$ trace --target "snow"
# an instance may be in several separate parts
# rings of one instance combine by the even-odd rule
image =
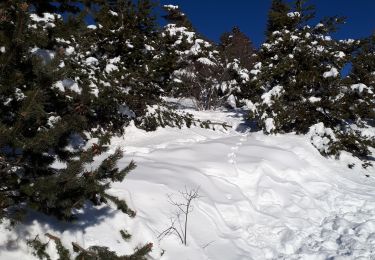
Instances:
[[[179,6],[177,5],[164,5],[164,6],[166,9],[175,10],[179,8]]]
[[[81,93],[81,89],[75,81],[71,79],[63,79],[65,80],[55,82],[52,87],[57,89],[62,92],[64,92],[67,90],[69,90],[75,92],[79,94]]]
[[[261,71],[257,69],[252,69],[254,70],[250,70],[250,74],[256,75],[260,73]]]
[[[325,50],[326,49],[322,46],[320,45],[316,47],[316,50],[319,52],[324,52]]]
[[[196,39],[194,44],[188,52],[187,50],[187,54],[198,55],[200,52],[202,48],[201,47],[201,43],[203,43],[203,40],[199,39]]]
[[[55,124],[59,122],[61,118],[60,116],[50,116],[48,119],[47,125],[52,128],[53,128]]]
[[[315,103],[320,101],[321,99],[322,98],[315,97],[311,97],[308,99],[311,103]]]
[[[22,91],[21,89],[17,88],[15,90],[15,97],[17,101],[23,100],[26,96],[25,95]]]
[[[291,12],[287,13],[287,16],[291,18],[296,17],[300,17],[301,14],[298,12]]]
[[[173,78],[173,81],[177,83],[182,83],[183,81],[177,78]]]
[[[330,36],[324,36],[324,40],[327,41],[331,41],[332,39],[332,37]]]
[[[118,13],[111,10],[109,10],[109,13],[113,16],[118,16]]]
[[[134,46],[128,39],[126,42],[127,47],[131,49],[135,48],[134,47]]]
[[[341,51],[339,51],[336,55],[335,53],[335,57],[339,58],[343,58],[346,57],[345,53]]]
[[[254,68],[260,70],[262,66],[262,63],[261,62],[257,62],[254,66]]]
[[[87,59],[86,57],[85,63],[90,66],[94,66],[98,64],[99,63],[98,59],[97,59],[94,57],[88,57]]]
[[[75,48],[71,46],[67,47],[65,50],[65,54],[69,56],[73,54],[75,52]]]
[[[48,232],[61,238],[64,245],[71,249],[71,242],[75,242],[86,248],[92,245],[108,246],[120,254],[130,253],[136,246],[149,242],[154,244],[150,259],[172,260],[203,259],[228,260],[256,259],[372,259],[375,255],[375,179],[363,177],[366,170],[349,170],[345,162],[325,158],[311,145],[309,136],[283,135],[265,135],[260,132],[250,132],[239,115],[240,109],[232,112],[221,111],[193,112],[200,119],[213,119],[217,122],[226,122],[233,127],[226,130],[220,127],[215,131],[198,127],[178,129],[160,128],[155,132],[145,132],[136,128],[131,123],[125,130],[125,136],[113,138],[110,153],[119,147],[126,153],[118,165],[124,167],[133,159],[139,166],[125,178],[124,182],[114,184],[109,193],[126,199],[132,209],[136,210],[137,216],[132,219],[115,209],[105,206],[98,207],[88,204],[78,215],[78,219],[73,223],[63,223],[36,213],[31,214],[24,225],[19,225],[15,231],[6,230],[4,224],[0,225],[0,243],[5,250],[0,250],[0,259],[34,259],[24,242],[24,238],[34,238],[37,234],[47,243],[44,233]],[[185,188],[199,188],[200,197],[193,202],[194,209],[190,215],[187,236],[187,246],[183,246],[175,236],[168,236],[159,242],[157,237],[169,224],[169,220],[176,208],[168,202],[168,195],[176,196]],[[125,229],[134,236],[128,243],[121,242],[119,229]],[[321,123],[312,129],[315,134],[326,135],[331,133]],[[56,260],[53,243],[49,242],[48,250]]]
[[[295,35],[291,35],[290,38],[294,41],[295,41],[299,40],[299,37]]]
[[[200,57],[202,58],[198,58],[197,61],[203,64],[210,66],[215,66],[215,63],[209,59],[204,57]]]
[[[52,61],[53,60],[55,56],[55,52],[50,50],[43,49],[37,48],[39,47],[35,47],[30,50],[30,52],[35,55],[36,55],[41,58],[44,64],[46,64]]]
[[[269,91],[263,94],[261,97],[264,103],[270,106],[273,104],[272,98],[275,97],[279,97],[284,91],[282,86],[278,85],[274,87]]]
[[[236,99],[234,95],[232,94],[227,98],[227,102],[226,103],[232,108],[236,108]]]
[[[98,97],[99,91],[99,90],[96,84],[92,82],[90,82],[90,87],[91,91],[90,91],[94,96]]]
[[[250,77],[249,72],[250,74],[253,73],[251,72],[256,73],[255,70],[250,71],[250,73],[247,69],[240,67],[239,62],[236,58],[235,61],[228,64],[227,67],[227,68],[231,68],[235,70],[239,75],[242,80],[243,84],[244,83],[250,80]],[[255,64],[255,66],[254,69],[256,66]]]
[[[239,74],[241,78],[243,81],[244,82],[248,81],[250,80],[249,71],[248,73],[247,69],[243,69],[239,71]]]
[[[351,89],[354,91],[358,91],[356,92],[361,93],[365,90],[366,90],[370,93],[373,93],[371,89],[364,84],[362,83],[357,83],[359,84],[355,84],[351,85]]]
[[[29,16],[32,21],[36,23],[42,23],[45,25],[42,27],[47,28],[54,28],[56,25],[54,23],[56,19],[61,19],[61,15],[58,14],[44,13],[40,16],[36,14],[30,14],[30,16]],[[35,29],[38,28],[34,25],[30,26]]]
[[[330,143],[335,141],[336,139],[335,135],[332,129],[330,128],[325,128],[324,124],[322,123],[318,123],[312,126],[311,126],[309,131],[308,136],[310,136],[311,143],[321,152],[322,152],[328,153],[329,151],[329,147],[328,149]]]
[[[119,113],[123,115],[128,117],[129,118],[135,118],[136,114],[135,116],[134,110],[133,112],[129,107],[125,105],[121,105],[119,109]]]
[[[193,39],[195,35],[195,32],[189,31],[188,30],[186,27],[178,27],[174,24],[169,24],[165,26],[165,31],[171,36],[178,36],[178,39],[175,44],[180,44],[183,37],[183,36],[187,37],[187,41],[190,43],[193,43]]]
[[[339,42],[348,44],[352,44],[357,41],[353,39],[344,39],[346,40],[340,40]],[[358,39],[357,42],[360,42]]]
[[[112,71],[116,71],[118,70],[118,66],[114,65],[113,63],[109,63],[108,65],[107,63],[105,70],[107,73],[111,73]]]
[[[329,71],[324,72],[323,75],[324,78],[333,77],[337,77],[339,74],[338,70],[336,68],[332,67]]]
[[[273,118],[266,118],[265,123],[265,125],[266,129],[265,129],[267,133],[270,133],[275,129],[274,120]]]
[[[55,88],[62,92],[66,91],[65,90],[65,88],[62,82],[63,81],[57,81],[57,82],[53,84],[53,88]]]
[[[148,51],[152,51],[156,49],[150,45],[146,44],[145,43],[145,49]]]

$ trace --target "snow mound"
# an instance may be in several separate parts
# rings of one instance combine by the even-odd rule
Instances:
[[[338,70],[336,68],[332,68],[328,71],[323,73],[323,77],[325,78],[332,77],[337,77],[339,74]]]

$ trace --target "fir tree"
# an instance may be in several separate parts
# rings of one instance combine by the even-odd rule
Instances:
[[[113,5],[104,4],[100,9],[91,11],[97,26],[89,26],[90,30],[78,40],[77,49],[77,55],[73,56],[74,63],[81,63],[85,76],[80,78],[85,78],[94,89],[97,94],[100,103],[96,104],[103,116],[111,116],[110,120],[114,129],[110,130],[120,130],[133,119],[137,127],[147,130],[154,130],[159,126],[168,125],[172,126],[179,125],[179,120],[190,120],[190,116],[179,118],[177,114],[164,107],[164,102],[161,97],[164,93],[172,72],[170,58],[170,54],[163,49],[162,39],[158,31],[153,13],[154,4],[150,1],[144,0],[138,2],[130,1],[120,1]]]
[[[180,10],[179,6],[173,5],[164,5],[163,7],[166,12],[166,15],[163,15],[163,17],[169,24],[173,24],[177,27],[184,27],[189,30],[193,30],[193,26],[191,22],[188,18],[185,13],[184,13]]]
[[[231,94],[238,90],[239,86],[233,80],[231,72],[240,71],[238,63],[233,60],[230,62],[225,60],[220,54],[218,46],[214,43],[207,40],[202,37],[190,26],[186,25],[188,20],[185,14],[181,12],[177,6],[165,6],[165,10],[169,13],[165,16],[170,23],[166,25],[162,34],[165,39],[164,43],[169,53],[173,53],[175,60],[171,62],[174,68],[169,86],[166,87],[172,96],[179,97],[192,98],[196,103],[197,109],[211,109],[223,105]],[[176,17],[182,17],[185,22],[181,23]]]
[[[255,61],[255,57],[256,51],[250,39],[237,27],[233,27],[232,31],[223,34],[220,38],[219,50],[221,55],[224,58],[226,65],[235,59],[239,61],[242,66],[248,70],[251,70],[254,65]]]
[[[127,208],[123,202],[106,194],[111,182],[124,180],[125,175],[135,166],[133,162],[126,168],[121,170],[116,167],[116,162],[121,156],[120,150],[109,157],[97,168],[89,169],[94,157],[106,150],[105,145],[109,140],[110,133],[101,133],[96,144],[88,145],[85,140],[92,137],[93,127],[106,128],[108,123],[97,118],[97,111],[91,105],[96,102],[89,85],[81,84],[78,78],[74,78],[67,54],[67,50],[61,43],[69,43],[66,35],[80,27],[71,27],[72,23],[65,24],[59,15],[45,12],[54,10],[54,4],[38,1],[28,3],[21,1],[8,1],[0,6],[2,18],[0,22],[0,44],[3,50],[0,55],[0,153],[1,187],[0,196],[2,217],[14,217],[17,210],[30,208],[65,219],[72,219],[74,209],[80,209],[88,199],[97,204],[111,200],[120,205],[126,213],[134,216],[134,212]],[[63,1],[59,8],[65,7]]]
[[[220,72],[222,81],[221,85],[232,85],[231,98],[237,100],[246,98],[252,95],[250,84],[250,73],[257,59],[256,51],[251,41],[238,27],[234,27],[231,32],[226,32],[221,36],[218,48],[220,53],[221,63],[220,61],[222,67]]]
[[[355,48],[355,41],[335,41],[330,35],[343,20],[336,17],[326,19],[312,28],[306,24],[312,16],[311,8],[305,8],[298,0],[294,9],[281,8],[280,14],[276,14],[274,9],[270,13],[270,20],[273,25],[275,17],[283,17],[276,26],[268,27],[276,31],[270,32],[268,38],[259,51],[259,62],[254,68],[254,76],[252,83],[256,90],[263,93],[259,99],[252,99],[256,104],[251,114],[252,118],[256,117],[262,129],[267,133],[284,133],[295,132],[299,134],[309,133],[312,142],[323,155],[339,155],[342,150],[347,151],[364,160],[369,159],[369,147],[371,140],[361,135],[356,129],[362,118],[367,116],[364,112],[356,108],[362,107],[362,99],[359,95],[355,95],[355,87],[346,85],[339,72],[350,60],[351,54]],[[280,1],[274,1],[283,6],[287,5]]]
[[[351,94],[355,96],[350,99],[359,99],[362,101],[355,107],[351,107],[351,110],[358,115],[356,118],[361,118],[366,123],[374,125],[375,111],[375,42],[375,35],[371,35],[371,36],[361,41],[358,49],[355,53],[351,63],[352,65],[352,69],[349,75],[348,84],[353,84],[351,89],[354,90]],[[353,104],[349,101],[348,99],[348,104]]]
[[[283,30],[283,29],[288,30],[292,30],[313,18],[315,14],[313,13],[314,7],[312,6],[305,6],[306,0],[297,0],[293,3],[294,5],[294,12],[290,5],[286,1],[280,0],[273,0],[268,14],[268,18],[266,34],[268,38],[273,32]]]

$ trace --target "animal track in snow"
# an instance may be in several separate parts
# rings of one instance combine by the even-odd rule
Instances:
[[[248,131],[243,135],[241,135],[240,140],[239,142],[235,143],[235,145],[231,147],[231,151],[233,152],[229,152],[227,156],[228,156],[229,160],[227,161],[231,164],[236,164],[236,152],[238,152],[240,148],[243,144],[243,142],[247,141],[249,133]]]

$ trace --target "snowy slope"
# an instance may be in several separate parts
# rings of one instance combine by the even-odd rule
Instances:
[[[131,207],[137,211],[137,215],[133,220],[118,211],[105,207],[96,208],[88,205],[77,223],[63,224],[37,214],[30,217],[29,224],[18,228],[17,233],[3,230],[0,242],[0,259],[31,259],[29,250],[25,246],[21,239],[49,232],[61,237],[64,244],[68,246],[73,241],[85,247],[97,244],[108,246],[119,253],[130,253],[133,247],[151,241],[155,246],[150,258],[167,260],[202,259],[235,260],[246,259],[323,259],[342,256],[336,259],[375,259],[375,180],[364,175],[373,173],[373,169],[365,171],[348,169],[344,162],[323,158],[305,137],[291,135],[269,136],[246,130],[241,121],[241,115],[231,112],[197,112],[197,117],[214,119],[219,122],[226,121],[234,127],[227,130],[221,128],[216,131],[198,128],[184,129],[160,129],[152,133],[143,132],[132,126],[128,127],[124,137],[112,139],[113,148],[122,147],[126,156],[119,162],[125,166],[132,158],[139,165],[122,183],[114,184],[110,192],[127,200]],[[169,219],[177,208],[168,202],[168,194],[178,201],[180,190],[198,188],[201,197],[194,201],[194,211],[190,214],[187,238],[188,246],[183,246],[176,236],[167,236],[159,242],[157,236],[170,225]],[[119,229],[126,229],[134,236],[128,244],[121,242]],[[5,238],[14,241],[5,245]],[[92,216],[100,216],[97,221]]]

